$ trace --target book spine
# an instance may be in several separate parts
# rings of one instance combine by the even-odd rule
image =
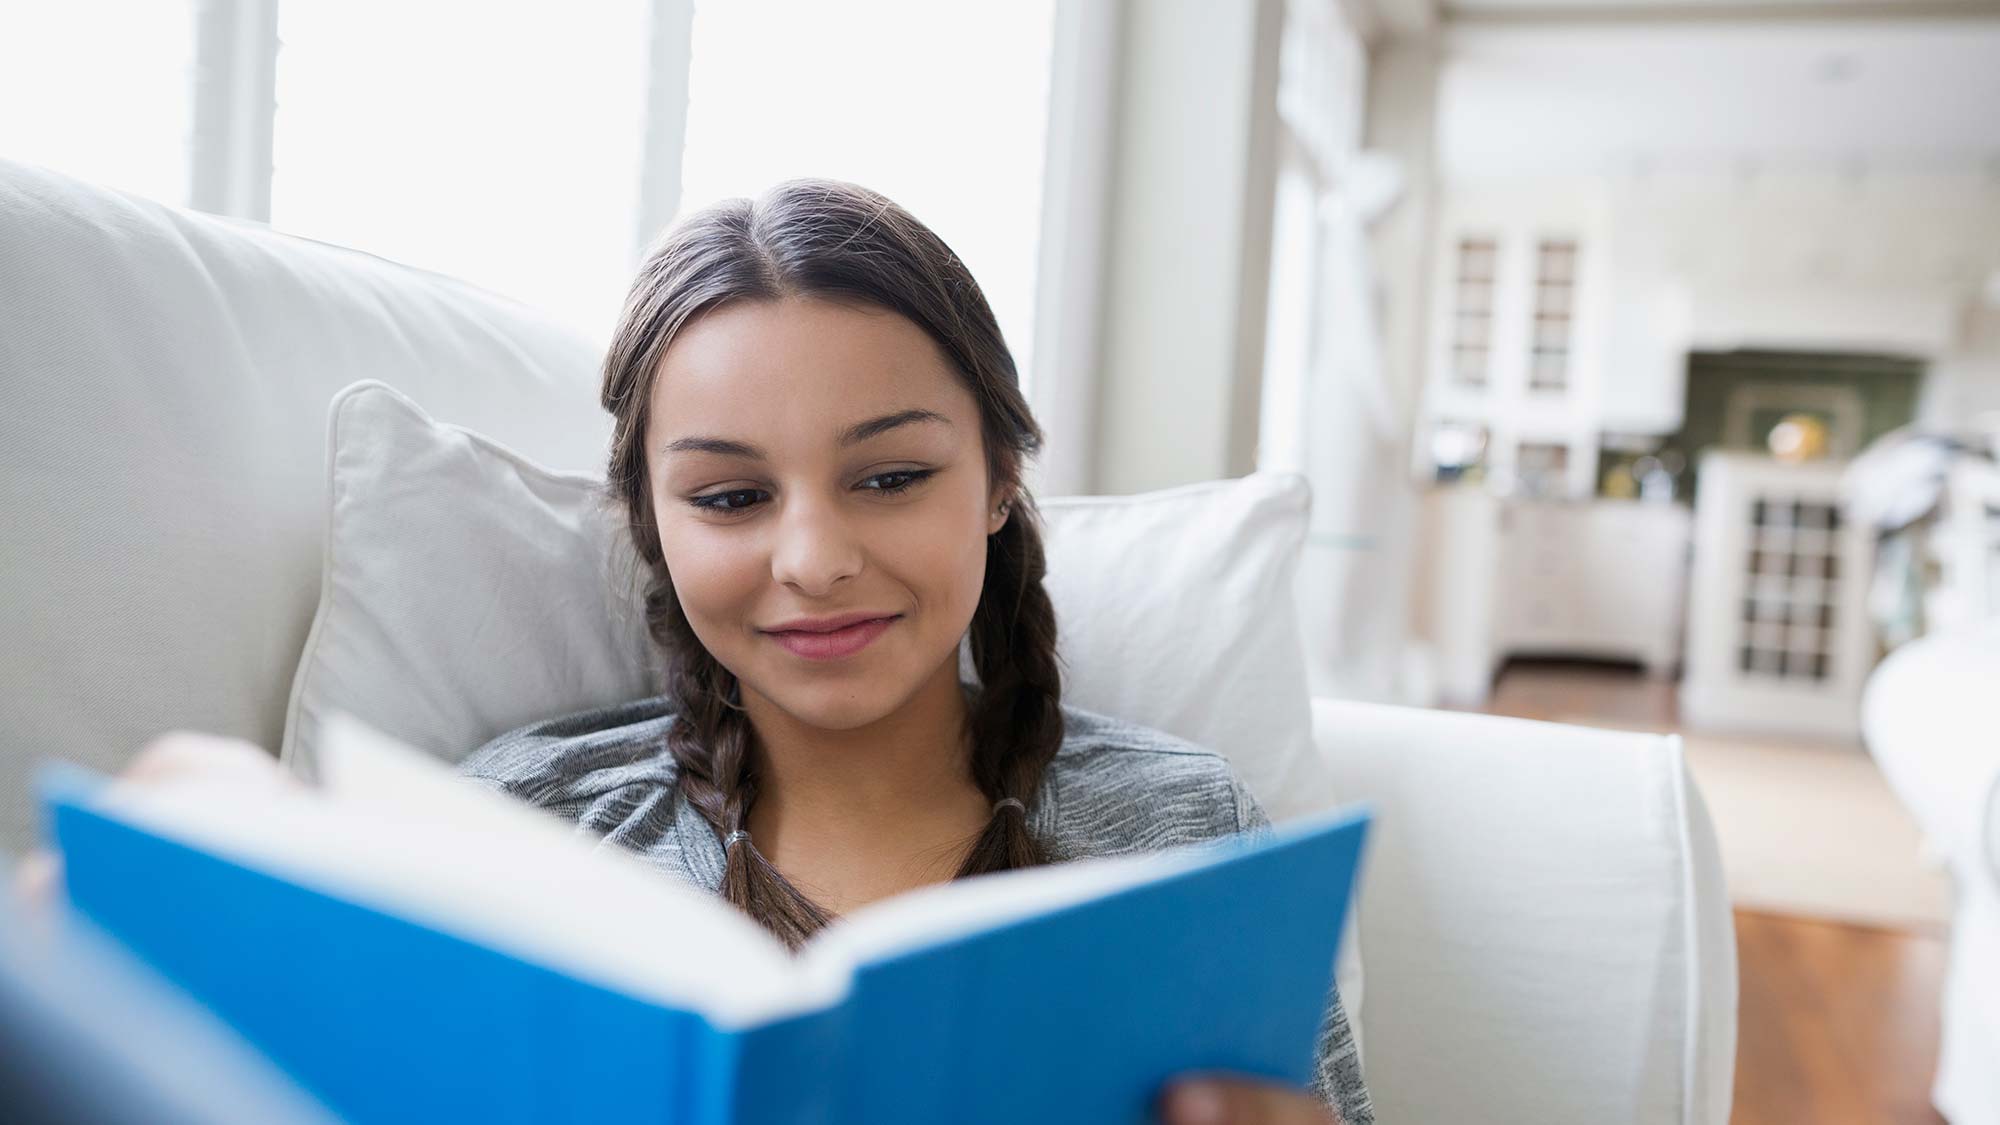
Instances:
[[[849,1075],[850,1009],[843,1003],[835,1007],[789,1017],[736,1032],[707,1028],[697,1033],[691,1056],[699,1090],[717,1092],[720,1104],[702,1105],[691,1119],[716,1125],[843,1125],[840,1100]]]

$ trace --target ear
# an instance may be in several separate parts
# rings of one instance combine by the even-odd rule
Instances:
[[[992,498],[987,511],[988,535],[997,534],[1010,518],[1013,499],[1012,490],[998,489]]]

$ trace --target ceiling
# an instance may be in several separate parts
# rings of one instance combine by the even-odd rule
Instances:
[[[1448,174],[1475,175],[1737,162],[1831,162],[1854,167],[1969,165],[2000,167],[2000,20],[1873,20],[1575,24],[1446,23],[1438,89],[1438,152]],[[1609,6],[1624,0],[1552,0],[1557,3]],[[1458,0],[1477,6],[1513,5],[1519,0]]]
[[[1613,19],[1671,17],[1708,20],[1720,17],[1753,18],[1848,17],[1861,15],[1903,18],[1919,15],[1930,16],[2000,14],[2000,0],[1750,0],[1525,0],[1446,0],[1440,5],[1445,18],[1515,18],[1555,16]]]
[[[1355,23],[1371,38],[1423,35],[1443,24],[1581,22],[1613,23],[1753,20],[2000,18],[2000,0],[1339,0]]]

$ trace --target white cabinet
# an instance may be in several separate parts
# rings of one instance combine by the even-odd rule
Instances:
[[[1690,515],[1681,505],[1603,500],[1586,502],[1518,502],[1502,507],[1501,555],[1497,581],[1496,645],[1501,655],[1573,655],[1637,661],[1657,676],[1670,674],[1680,654]]]
[[[1430,357],[1423,415],[1425,433],[1469,427],[1486,431],[1485,473],[1508,490],[1536,496],[1584,497],[1595,491],[1599,426],[1597,405],[1603,280],[1601,258],[1588,224],[1557,216],[1503,211],[1448,214],[1441,225],[1432,287]],[[1419,440],[1419,474],[1433,476],[1437,467],[1427,440]]]
[[[1448,703],[1473,707],[1485,702],[1500,664],[1510,655],[1564,655],[1637,661],[1658,676],[1668,674],[1680,658],[1691,514],[1679,504],[1606,500],[1537,502],[1498,499],[1479,487],[1433,489],[1426,497],[1426,598],[1418,625],[1435,649],[1440,692]]]

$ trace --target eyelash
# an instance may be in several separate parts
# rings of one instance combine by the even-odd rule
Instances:
[[[688,502],[697,509],[728,515],[749,510],[749,506],[731,507],[715,502],[723,499],[757,493],[759,489],[734,489],[690,498]],[[906,491],[934,474],[937,470],[897,470],[872,475],[868,480],[876,480],[886,477],[904,477],[909,478],[901,484],[868,490],[876,493],[893,495]]]

